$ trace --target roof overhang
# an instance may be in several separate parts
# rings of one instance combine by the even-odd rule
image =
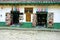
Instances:
[[[7,3],[3,2],[5,3],[0,3],[0,5],[6,5],[4,4],[9,5],[7,4],[11,5],[15,5],[17,4],[24,5],[46,5],[55,4],[59,4],[60,6],[60,2],[23,2],[11,3]]]
[[[27,5],[38,5],[45,4],[43,5],[47,4],[45,5],[49,4],[47,5],[52,4],[60,4],[60,0],[0,0],[0,4],[10,4],[11,6],[11,4],[15,5],[16,4]]]

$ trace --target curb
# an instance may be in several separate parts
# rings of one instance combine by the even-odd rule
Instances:
[[[56,32],[60,32],[60,29],[56,29],[44,28],[21,28],[17,27],[19,28],[13,27],[0,27],[0,30],[15,30],[26,31],[45,31]]]

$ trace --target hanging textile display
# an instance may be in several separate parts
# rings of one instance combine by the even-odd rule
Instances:
[[[11,23],[11,17],[10,13],[6,13],[6,25],[10,25]]]
[[[48,26],[49,27],[53,27],[53,13],[48,13],[48,17],[47,19],[48,21],[47,20]]]
[[[32,26],[36,26],[36,22],[37,22],[36,18],[37,18],[36,14],[33,14],[33,19]]]
[[[22,24],[23,20],[23,13],[20,13],[19,16],[19,23]]]

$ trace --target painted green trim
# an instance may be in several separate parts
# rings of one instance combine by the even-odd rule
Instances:
[[[32,28],[32,23],[30,22],[24,22],[23,24],[22,22],[21,28]]]
[[[54,23],[53,26],[55,29],[60,29],[60,23]]]
[[[18,2],[16,3],[12,2],[14,3],[9,2],[11,3],[7,2],[8,3],[4,2],[0,2],[0,5],[6,5],[4,4],[9,5],[7,4],[11,5],[15,5],[18,4],[25,5],[29,4],[30,5],[39,5],[44,4],[42,5],[49,4],[47,5],[52,4],[60,4],[60,2]]]
[[[32,22],[23,22],[20,26],[20,28],[34,28],[32,26]],[[60,23],[54,23],[53,25],[53,29],[60,29]],[[7,27],[5,23],[6,22],[0,22],[0,27]]]
[[[0,22],[0,28],[2,26],[6,26],[6,23],[4,22]]]
[[[20,28],[32,28],[32,22],[23,22],[20,26]],[[0,27],[8,27],[5,22],[0,22]]]

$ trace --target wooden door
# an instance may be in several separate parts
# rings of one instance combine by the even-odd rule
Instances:
[[[32,14],[28,13],[26,15],[26,21],[29,22],[31,21],[31,15]]]
[[[33,8],[25,8],[26,18],[26,22],[31,22],[31,15],[33,12]]]

